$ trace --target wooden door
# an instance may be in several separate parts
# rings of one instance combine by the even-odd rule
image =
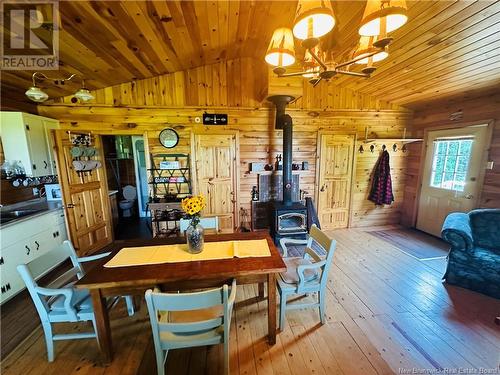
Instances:
[[[440,237],[442,225],[447,215],[452,212],[467,212],[476,207],[481,189],[484,175],[484,164],[486,160],[488,127],[484,125],[465,128],[429,131],[427,135],[425,163],[422,175],[422,185],[420,195],[417,222],[417,228],[433,235]]]
[[[322,134],[320,137],[320,142],[319,159],[320,157],[319,170],[318,214],[322,229],[346,228],[348,226],[352,175],[354,140],[354,135],[342,135]]]
[[[96,155],[90,159],[101,161],[103,167],[95,169],[90,173],[77,173],[73,168],[71,151],[72,145],[66,131],[58,130],[56,134],[56,148],[58,164],[59,176],[68,227],[69,236],[79,255],[86,255],[99,250],[113,241],[111,216],[106,177],[105,173],[103,152],[100,137],[92,135],[92,145],[97,151]]]
[[[234,231],[238,226],[237,207],[237,164],[236,160],[237,150],[237,139],[235,134],[227,134],[223,135],[213,134],[200,134],[195,136],[195,166],[196,180],[195,186],[198,194],[203,194],[207,200],[207,206],[203,212],[203,216],[219,216],[219,227],[221,232],[230,233]]]

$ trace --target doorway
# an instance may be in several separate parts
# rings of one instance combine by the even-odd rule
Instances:
[[[204,133],[194,135],[195,175],[195,188],[198,194],[203,194],[207,199],[207,206],[204,211],[204,216],[217,216],[219,219],[219,230],[222,232],[231,233],[237,229],[239,225],[239,215],[237,215],[238,199],[238,189],[237,185],[238,173],[238,134],[208,134]]]
[[[318,151],[320,160],[318,177],[319,185],[317,194],[318,198],[318,216],[323,229],[328,229],[347,228],[349,223],[349,214],[351,194],[351,187],[354,151],[355,135],[320,134]]]
[[[426,138],[426,151],[422,176],[422,181],[417,218],[417,228],[435,236],[440,237],[442,225],[447,215],[452,212],[468,212],[476,207],[482,187],[484,175],[484,164],[486,160],[490,132],[487,124],[452,129],[429,131]]]
[[[144,141],[142,136],[116,135],[102,135],[102,140],[108,187],[115,239],[146,238],[150,238],[151,234],[146,216],[147,193],[147,186],[146,167],[144,149]]]

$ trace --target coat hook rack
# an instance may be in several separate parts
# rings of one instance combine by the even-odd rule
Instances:
[[[370,145],[370,150],[373,154],[375,147],[375,145],[371,144],[373,145]]]
[[[406,144],[403,144],[402,148],[401,149],[401,150],[404,154],[407,150],[407,148]]]
[[[382,146],[382,151],[385,151],[386,150],[386,146],[384,143]]]
[[[397,144],[395,142],[392,147],[393,151],[393,152],[397,152],[398,148]]]
[[[360,145],[359,149],[358,150],[359,153],[363,153],[364,151],[363,145]]]

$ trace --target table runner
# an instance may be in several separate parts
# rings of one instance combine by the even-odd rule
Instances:
[[[182,244],[151,246],[123,248],[108,262],[103,266],[107,268],[170,263],[223,259],[230,259],[234,257],[242,258],[249,257],[262,257],[271,256],[268,244],[266,239],[260,239],[258,240],[224,241],[218,242],[205,242],[203,251],[198,254],[192,254],[188,252],[187,244]]]

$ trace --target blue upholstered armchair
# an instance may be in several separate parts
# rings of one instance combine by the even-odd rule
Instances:
[[[482,293],[500,299],[500,209],[477,209],[467,213],[452,213],[448,215],[443,225],[441,234],[443,239],[450,243],[451,247],[448,258],[447,270],[443,278],[449,283]]]

